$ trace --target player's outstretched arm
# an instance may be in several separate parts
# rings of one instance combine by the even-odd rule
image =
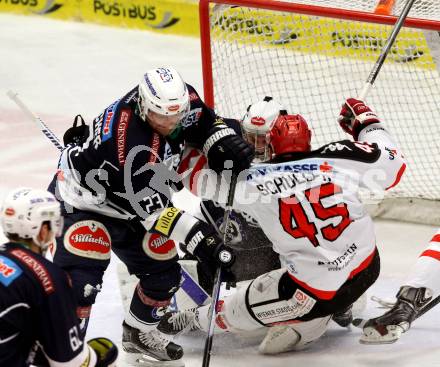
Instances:
[[[396,141],[375,113],[362,101],[352,98],[348,98],[340,111],[338,121],[343,130],[353,136],[354,140],[352,147],[353,159],[352,168],[358,171],[361,176],[361,181],[362,185],[371,190],[387,190],[398,184],[405,170],[406,166],[402,153]]]

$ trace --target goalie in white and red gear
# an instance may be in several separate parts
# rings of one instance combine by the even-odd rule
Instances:
[[[266,135],[275,122],[278,117],[281,113],[286,114],[286,110],[282,105],[275,101],[270,96],[266,96],[263,100],[248,106],[247,111],[241,122],[241,126],[243,131],[243,135],[249,144],[253,145],[255,149],[255,154],[254,163],[264,160],[268,154],[267,152]]]
[[[310,150],[311,133],[303,117],[296,115],[280,115],[268,135],[268,143],[271,153],[271,161],[254,165],[238,179],[233,208],[247,213],[256,219],[278,254],[284,267],[259,276],[246,287],[239,288],[237,292],[221,301],[218,306],[217,325],[220,329],[232,331],[248,331],[265,326],[272,327],[260,346],[260,352],[271,354],[297,349],[317,339],[325,332],[327,325],[333,314],[343,312],[353,304],[375,281],[379,275],[380,265],[373,222],[359,197],[359,190],[364,189],[376,193],[383,192],[397,185],[405,169],[405,164],[398,145],[374,113],[361,101],[349,98],[341,112],[340,122],[357,140],[343,140],[329,143],[315,150]],[[208,306],[202,306],[196,313],[188,311],[166,316],[162,323],[163,330],[177,332],[184,328],[178,324],[184,319],[192,321],[192,325],[206,330],[208,318]],[[224,185],[219,188],[223,198],[228,186]]]
[[[237,281],[241,281],[253,279],[258,276],[271,270],[280,268],[280,262],[277,254],[273,251],[272,246],[256,221],[246,213],[233,211],[230,216],[227,234],[228,243],[233,246],[237,256],[233,269]],[[241,132],[248,143],[255,147],[256,154],[253,163],[260,162],[268,157],[268,147],[266,143],[266,135],[279,116],[287,113],[284,107],[267,95],[263,100],[249,105],[241,121],[230,119],[225,119],[226,124],[235,129],[241,126]],[[198,178],[203,169],[208,169],[207,160],[201,151],[195,148],[187,147],[183,153],[178,172],[187,178],[182,180],[193,193],[198,196],[199,184]],[[206,199],[200,207],[201,211],[198,216],[209,222],[213,221],[217,227],[223,230],[224,209],[219,205]],[[199,271],[197,280],[204,290],[211,294],[212,291],[212,280],[204,276],[203,272]],[[192,256],[186,255],[184,260],[190,260]]]

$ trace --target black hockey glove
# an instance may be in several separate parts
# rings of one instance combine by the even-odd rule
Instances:
[[[118,349],[116,345],[110,340],[104,337],[99,337],[91,339],[87,342],[90,347],[94,350],[97,356],[97,360],[96,367],[115,367],[118,355]]]
[[[338,117],[338,121],[343,130],[353,136],[354,139],[357,140],[360,132],[363,128],[371,124],[380,122],[376,114],[362,101],[352,98],[348,98],[342,108]]]
[[[87,124],[86,125],[83,118],[81,115],[77,115],[74,119],[73,126],[66,131],[63,136],[63,142],[65,147],[69,144],[82,145],[87,139],[89,135],[89,128]],[[77,123],[80,122],[80,125]]]
[[[232,168],[232,171],[237,174],[246,169],[249,168],[255,154],[255,148],[249,144],[232,129],[225,124],[220,122],[215,124],[208,133],[208,138],[203,147],[203,151],[208,160],[209,169],[210,168],[218,173],[222,172],[225,168],[225,162],[231,161],[233,165],[232,167],[226,166],[227,169]]]
[[[199,221],[191,230],[187,236],[183,246],[184,251],[194,255],[200,263],[205,273],[211,277],[214,278],[215,273],[218,266],[223,267],[223,281],[234,282],[235,280],[229,269],[233,264],[235,260],[235,256],[233,250],[228,246],[224,245],[222,241],[217,234],[214,228],[207,224],[201,221]]]

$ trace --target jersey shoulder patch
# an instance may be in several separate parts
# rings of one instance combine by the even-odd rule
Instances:
[[[24,266],[29,270],[41,285],[43,289],[46,294],[52,294],[55,290],[55,285],[51,273],[48,269],[48,265],[52,263],[40,256],[38,256],[30,251],[18,248],[16,248],[9,251],[9,253],[17,259]]]
[[[104,142],[111,138],[113,134],[113,126],[115,118],[117,108],[120,100],[117,100],[108,107],[105,109],[103,118],[102,137],[102,142]]]
[[[381,151],[376,143],[370,143],[357,141],[344,140],[340,141],[334,142],[325,145],[315,151],[314,157],[331,158],[337,158],[351,160],[368,163],[373,163],[377,161],[381,155]]]
[[[7,287],[16,279],[22,275],[23,271],[17,263],[5,256],[0,255],[0,283]]]

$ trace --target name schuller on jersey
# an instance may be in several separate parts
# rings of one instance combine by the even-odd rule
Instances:
[[[331,182],[332,167],[328,164],[327,159],[340,159],[349,160],[371,164],[377,161],[381,155],[381,151],[377,145],[363,142],[354,142],[347,140],[333,142],[325,145],[320,148],[309,153],[301,156],[301,160],[281,164],[257,165],[249,170],[246,180],[250,181],[257,178],[260,183],[255,186],[260,192],[264,196],[283,193],[285,191],[289,191],[295,187],[304,186],[311,183],[319,178],[321,184]],[[278,177],[271,174],[278,172],[288,173]],[[269,176],[266,180],[260,178],[264,176]]]
[[[303,186],[314,181],[319,177],[322,177],[322,183],[331,181],[330,177],[324,175],[322,176],[317,174],[316,172],[311,171],[309,172],[294,172],[278,177],[271,177],[266,180],[263,180],[261,184],[257,184],[256,187],[260,192],[264,196],[276,194],[281,193],[285,191],[291,191],[291,189],[302,185]],[[284,165],[282,168],[289,170],[293,166]],[[318,171],[318,165],[316,164],[315,164],[309,166],[316,166],[316,171]]]

